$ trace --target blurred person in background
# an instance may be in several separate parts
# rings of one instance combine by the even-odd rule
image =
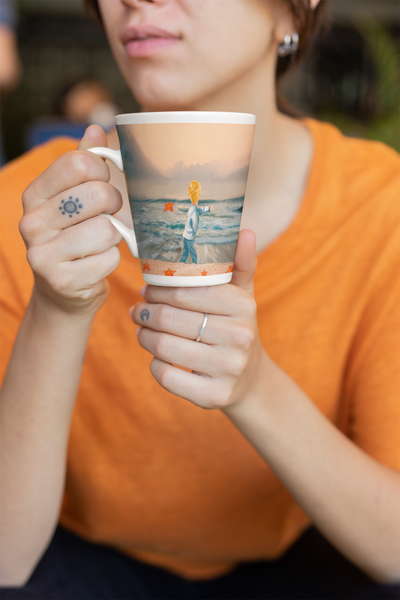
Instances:
[[[54,114],[50,116],[37,118],[28,127],[26,133],[26,145],[28,150],[53,138],[63,136],[82,137],[87,126],[91,124],[96,124],[100,126],[107,132],[113,127],[118,109],[115,104],[112,92],[103,82],[87,77],[82,77],[64,85],[56,96],[54,103]]]
[[[118,110],[111,91],[104,83],[90,78],[82,78],[65,86],[61,91],[55,103],[55,113],[73,123],[95,124],[99,125],[106,131],[113,127],[115,122],[114,120]]]
[[[309,119],[299,120],[284,114],[276,105],[276,78],[302,57],[318,27],[326,2],[281,0],[86,0],[103,25],[120,71],[145,111],[186,110],[249,112],[258,116],[242,224],[232,281],[229,285],[191,289],[143,287],[139,262],[133,260],[114,227],[99,213],[106,212],[132,224],[123,174],[86,150],[95,146],[119,147],[115,132],[91,125],[80,142],[56,139],[13,162],[2,172],[2,193],[7,200],[2,217],[1,333],[3,386],[1,395],[2,457],[1,580],[3,598],[398,598],[400,577],[399,370],[399,155],[382,144],[344,138],[334,126]],[[83,203],[79,214],[65,220],[58,207],[69,196]],[[200,342],[195,341],[207,313],[209,318]],[[129,308],[133,326],[123,319]]]
[[[18,22],[18,15],[15,0],[0,0],[0,96],[14,89],[20,79],[21,71],[21,64],[18,49],[16,30]],[[6,162],[0,131],[0,167]]]

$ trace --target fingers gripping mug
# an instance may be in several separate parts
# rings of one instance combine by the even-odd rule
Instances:
[[[154,285],[187,287],[218,285],[231,281],[242,212],[256,119],[254,115],[218,112],[164,112],[160,113],[136,113],[116,116],[116,122],[121,151],[104,148],[89,148],[91,152],[109,160],[125,175],[134,227],[133,231],[111,215],[106,215],[121,234],[134,257],[139,258],[145,282]]]

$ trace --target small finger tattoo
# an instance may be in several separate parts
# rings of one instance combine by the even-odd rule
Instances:
[[[149,310],[145,309],[141,311],[140,317],[142,321],[148,321],[150,316]]]
[[[73,215],[74,214],[79,214],[79,209],[82,209],[83,207],[78,198],[73,199],[72,195],[67,201],[63,200],[61,200],[61,206],[59,206],[59,210],[61,210],[63,215],[68,214],[71,219]]]

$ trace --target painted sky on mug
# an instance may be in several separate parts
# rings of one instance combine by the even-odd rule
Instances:
[[[225,199],[231,197],[238,197],[244,194],[252,143],[253,131],[251,127],[243,125],[219,124],[153,124],[149,125],[131,125],[118,127],[130,196],[138,198],[161,198],[182,199],[187,198],[188,183],[194,179],[200,182],[202,187],[201,198]]]
[[[163,171],[172,167],[179,161],[183,161],[183,165],[187,167],[197,163],[203,164],[212,160],[221,160],[232,166],[245,158],[248,154],[248,147],[242,147],[247,143],[243,138],[243,132],[247,126],[224,124],[157,124],[152,126],[144,125],[138,125],[134,127],[135,137],[141,148],[159,170]]]

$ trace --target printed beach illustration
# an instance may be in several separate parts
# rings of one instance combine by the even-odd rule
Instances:
[[[133,220],[143,274],[179,277],[206,276],[232,272],[243,206],[252,145],[253,131],[251,127],[235,124],[179,124],[118,125],[118,129]]]

